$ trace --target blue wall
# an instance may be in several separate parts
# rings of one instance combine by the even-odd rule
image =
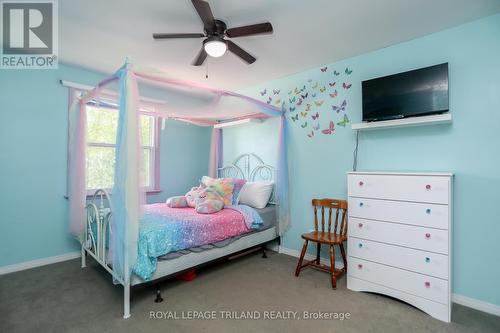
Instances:
[[[92,85],[104,77],[100,74],[61,64],[58,70],[4,70],[0,71],[0,232],[0,266],[63,254],[77,250],[76,242],[67,234],[67,202],[64,197],[66,189],[67,137],[67,111],[68,91],[58,83],[62,79]],[[164,192],[149,198],[149,202],[162,200],[169,196],[185,192],[202,175],[207,174],[210,130],[169,121],[165,131],[161,132],[161,188]]]
[[[346,172],[351,170],[355,133],[350,128],[337,125],[333,135],[326,135],[317,130],[313,139],[307,136],[318,122],[311,119],[311,112],[319,112],[321,129],[327,128],[330,119],[337,123],[343,117],[332,110],[331,105],[337,105],[345,99],[347,103],[346,113],[354,123],[361,121],[361,81],[367,79],[445,62],[449,63],[450,108],[453,118],[453,124],[397,129],[388,129],[361,133],[358,170],[429,171],[450,171],[455,173],[453,244],[453,292],[495,304],[500,305],[500,294],[498,286],[500,279],[500,218],[497,210],[500,199],[500,15],[495,15],[445,31],[331,64],[324,72],[317,68],[244,90],[247,94],[266,100],[271,96],[273,104],[278,99],[286,100],[285,108],[290,106],[288,92],[296,87],[300,90],[305,84],[309,96],[289,117],[305,110],[306,104],[325,99],[321,107],[312,106],[308,115],[290,123],[289,149],[290,157],[291,201],[293,225],[284,238],[283,246],[296,250],[301,248],[300,234],[312,228],[310,200],[315,197],[346,197]],[[243,152],[252,151],[269,156],[269,151],[276,141],[277,121],[271,121],[262,125],[228,129],[224,132],[226,159]],[[342,82],[353,83],[350,89],[342,89]],[[328,95],[338,89],[338,96],[333,98]],[[322,95],[318,89],[323,86],[327,88]],[[329,83],[337,81],[335,88],[330,88]],[[353,71],[349,76],[345,72],[345,67]],[[311,93],[316,93],[316,98],[311,99]],[[301,128],[307,119],[307,128]],[[341,74],[335,77],[334,69]],[[281,91],[276,96],[273,89]],[[318,81],[318,88],[311,88]],[[266,87],[266,95],[260,95]]]

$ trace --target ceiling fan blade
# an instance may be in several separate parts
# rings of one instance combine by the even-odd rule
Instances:
[[[153,38],[156,39],[163,39],[182,38],[198,38],[205,37],[205,35],[201,33],[153,33]]]
[[[205,1],[201,0],[191,0],[193,5],[198,13],[204,25],[205,30],[210,31],[212,31],[215,25],[215,20],[212,13],[209,3]]]
[[[256,61],[256,58],[251,55],[233,42],[229,40],[226,40],[229,51],[233,52],[236,55],[248,63],[251,64]]]
[[[267,22],[258,24],[244,26],[240,27],[232,28],[226,30],[226,35],[231,38],[247,36],[260,34],[271,33],[273,32],[273,28],[271,24],[272,23]]]
[[[206,59],[208,54],[207,53],[204,48],[205,47],[202,47],[196,58],[193,62],[192,65],[194,66],[198,66],[202,65],[205,60]]]

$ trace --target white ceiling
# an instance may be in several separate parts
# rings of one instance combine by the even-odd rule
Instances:
[[[220,58],[208,58],[209,80],[205,79],[206,66],[196,67],[190,65],[200,48],[202,39],[193,39],[158,41],[152,39],[152,32],[203,32],[202,24],[190,0],[144,0],[140,1],[108,0],[73,0],[59,1],[60,61],[112,74],[123,63],[126,56],[131,56],[134,64],[158,68],[168,73],[172,77],[201,82],[214,86],[233,90],[290,74],[422,36],[493,14],[500,11],[500,0],[271,0],[209,0],[215,17],[223,20],[230,27],[269,21],[273,24],[275,34],[232,39],[259,59],[253,64],[248,66],[230,52]]]

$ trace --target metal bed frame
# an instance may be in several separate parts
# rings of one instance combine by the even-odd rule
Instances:
[[[85,224],[84,232],[81,241],[81,267],[85,269],[87,255],[93,257],[107,272],[111,274],[112,278],[124,287],[124,318],[130,318],[130,304],[131,286],[132,276],[127,282],[114,270],[107,251],[109,239],[112,232],[111,221],[113,214],[113,210],[108,192],[103,189],[98,189],[92,197],[86,207],[87,214]],[[274,181],[276,174],[275,168],[263,162],[261,158],[254,153],[240,155],[230,164],[218,169],[218,177],[223,178],[240,178],[250,181],[256,181],[260,180],[269,181]],[[238,251],[224,254],[214,260],[206,262],[162,276],[157,277],[153,280],[134,284],[134,285],[154,283],[185,271],[199,267],[214,261],[226,258],[235,257],[242,255],[252,249],[262,248],[264,259],[266,256],[266,244],[280,238],[276,233],[274,238],[266,241]],[[160,302],[163,300],[158,286],[155,294],[157,295],[155,302]],[[270,200],[270,204],[274,204],[274,190]]]

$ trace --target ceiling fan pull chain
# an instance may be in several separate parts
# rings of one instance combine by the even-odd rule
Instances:
[[[209,76],[208,74],[209,68],[208,70],[209,65],[209,61],[207,58],[206,67],[206,73],[205,77],[207,80]]]

